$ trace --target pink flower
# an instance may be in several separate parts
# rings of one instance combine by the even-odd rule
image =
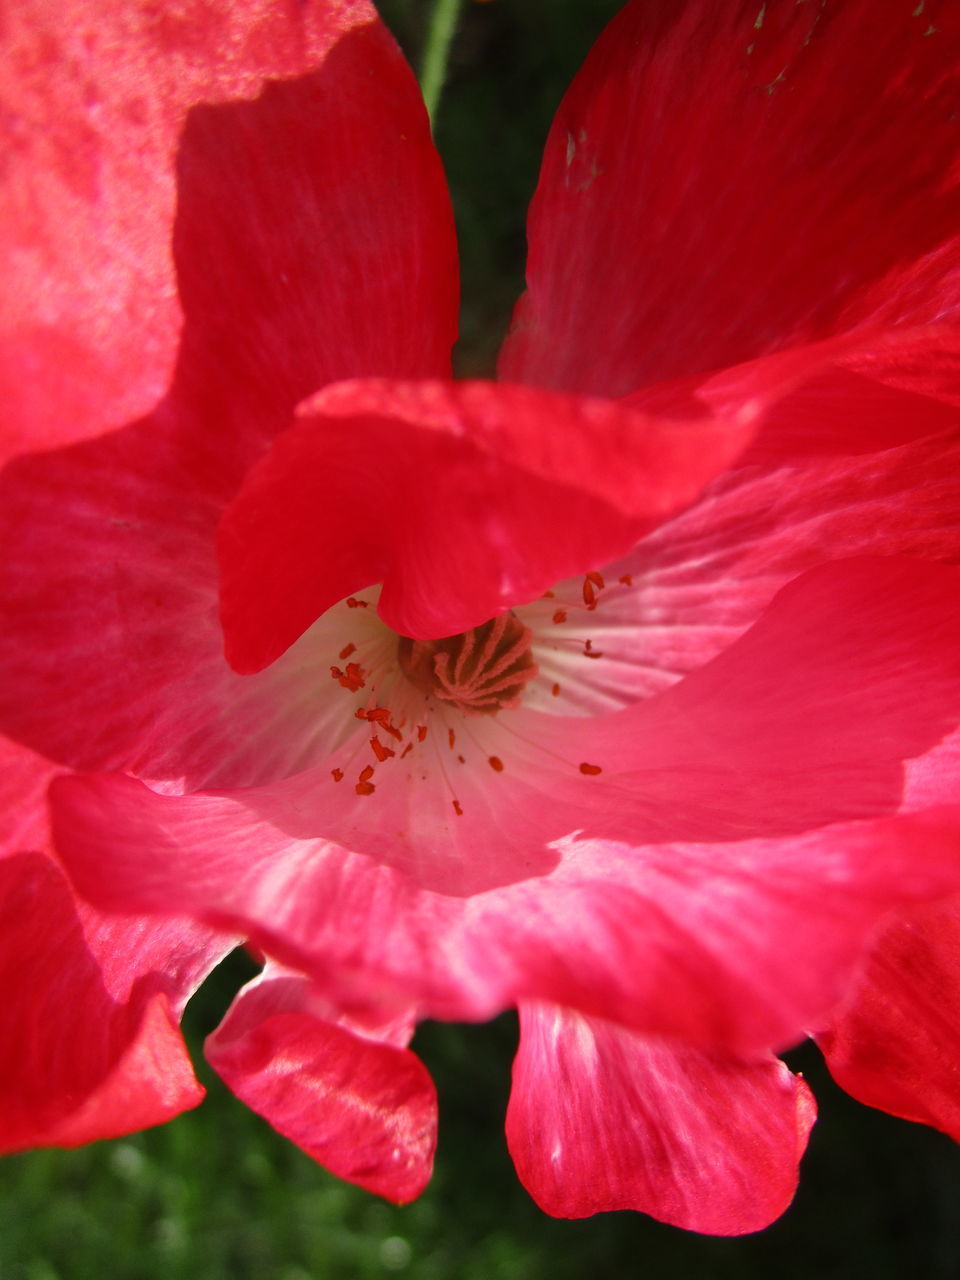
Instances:
[[[30,315],[4,368],[35,453],[9,463],[0,484],[9,556],[0,577],[14,625],[4,639],[6,733],[76,775],[53,783],[53,834],[75,886],[98,911],[169,920],[155,937],[196,936],[203,960],[243,935],[271,958],[208,1043],[209,1058],[238,1094],[334,1171],[401,1201],[429,1177],[435,1122],[433,1088],[407,1043],[422,1017],[482,1019],[516,1004],[523,1028],[506,1131],[521,1178],[547,1211],[572,1216],[628,1206],[703,1232],[731,1233],[763,1227],[789,1203],[814,1103],[773,1053],[828,1025],[883,914],[960,890],[956,772],[949,757],[960,716],[960,606],[958,544],[957,152],[950,103],[960,35],[955,14],[900,5],[880,27],[865,0],[830,7],[631,3],[598,43],[557,114],[530,220],[529,282],[500,359],[501,384],[448,380],[456,308],[454,235],[441,173],[411,76],[367,5],[312,5],[292,14],[256,0],[179,19],[102,4],[55,23],[22,5],[12,36],[14,119],[29,121],[30,205],[13,179],[14,266]]]

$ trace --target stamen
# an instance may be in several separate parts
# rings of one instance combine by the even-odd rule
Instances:
[[[525,684],[538,673],[530,651],[532,633],[511,613],[507,613],[462,634],[433,641],[416,641],[400,638],[398,653],[401,669],[415,687],[470,714],[492,714],[516,704]]]
[[[362,668],[356,663],[348,663],[345,672],[336,666],[330,666],[331,677],[335,679],[344,687],[354,693],[365,686],[365,674]]]
[[[488,761],[491,767],[497,772],[502,772],[504,768],[502,760],[496,756],[490,756]]]
[[[343,778],[344,775],[342,770],[338,768],[331,769],[331,775],[335,782],[340,782]]]
[[[356,646],[353,642],[349,643],[339,652],[338,657],[342,660],[349,658],[356,650]]]
[[[370,745],[379,762],[383,762],[390,758],[395,756],[395,751],[381,743],[378,737],[375,734],[370,740]]]
[[[355,786],[355,792],[359,795],[368,795],[373,794],[375,790],[375,785],[369,780],[373,777],[374,771],[373,766],[366,766],[361,771],[359,775],[358,781]]]
[[[369,601],[361,600],[351,596],[346,599],[347,606],[352,609],[361,608],[369,608]]]
[[[579,769],[581,773],[592,776],[600,774],[603,769],[599,766],[585,762],[579,763]]]
[[[557,609],[552,616],[552,622],[555,624],[560,624],[566,621],[567,617],[567,610]]]

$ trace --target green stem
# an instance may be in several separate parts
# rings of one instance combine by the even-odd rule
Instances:
[[[421,62],[420,81],[422,95],[433,124],[445,80],[450,47],[457,23],[461,0],[434,0],[433,10],[426,36]]]

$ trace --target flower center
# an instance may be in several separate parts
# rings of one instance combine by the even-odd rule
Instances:
[[[399,637],[398,658],[400,667],[406,677],[417,689],[467,713],[491,715],[516,705],[527,682],[537,676],[538,670],[531,653],[532,633],[511,611],[464,633],[436,640],[417,641],[404,637]]]

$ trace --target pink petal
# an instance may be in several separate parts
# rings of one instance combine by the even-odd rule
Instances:
[[[566,718],[521,711],[506,713],[502,730],[515,750],[496,774],[484,758],[464,762],[462,816],[440,822],[429,807],[450,799],[444,770],[412,787],[404,764],[358,810],[320,770],[258,790],[220,795],[156,796],[136,782],[107,777],[59,781],[53,798],[59,845],[82,891],[101,904],[131,910],[184,911],[252,934],[265,950],[306,969],[342,996],[369,983],[438,1016],[485,1016],[523,997],[543,998],[648,1030],[749,1051],[793,1041],[834,1003],[877,917],[893,905],[955,891],[955,817],[913,817],[832,827],[840,819],[892,813],[901,799],[902,761],[939,741],[960,715],[960,597],[951,568],[909,561],[862,561],[827,566],[793,585],[741,643],[664,695],[611,716]],[[601,762],[599,777],[576,764]]]
[[[399,1204],[419,1196],[430,1178],[436,1141],[436,1092],[421,1061],[404,1047],[336,1023],[311,983],[298,977],[265,975],[243,989],[206,1045],[207,1058],[232,1089],[249,1106],[331,1172]]]
[[[684,1229],[731,1236],[761,1229],[783,1213],[797,1188],[798,1164],[817,1112],[808,1086],[772,1056],[749,1062],[662,1042],[648,1041],[610,1023],[547,1005],[521,1005],[521,1038],[507,1119],[507,1139],[519,1176],[540,1207],[556,1217],[580,1218],[601,1211],[634,1209]]]
[[[835,1080],[859,1101],[901,1117],[935,1126],[960,1141],[960,918],[960,899],[904,912],[880,934],[865,966],[826,1032],[817,1038]]]
[[[877,23],[874,0],[850,0],[828,8],[776,0],[763,6],[702,4],[691,0],[633,0],[607,28],[566,96],[553,125],[529,222],[528,292],[520,302],[499,368],[504,378],[586,394],[623,395],[649,384],[731,365],[869,322],[925,324],[945,314],[958,298],[957,178],[952,89],[960,56],[957,16],[949,4],[897,5]]]
[[[958,879],[953,818],[933,823],[923,816],[830,827],[843,819],[890,815],[901,801],[904,759],[930,749],[960,717],[960,598],[953,569],[909,561],[865,561],[832,565],[809,575],[782,595],[757,627],[718,659],[659,697],[614,715],[567,718],[520,711],[504,713],[504,771],[495,773],[474,753],[457,777],[463,815],[455,818],[443,770],[414,785],[404,764],[384,776],[375,796],[350,801],[322,769],[252,791],[180,798],[157,796],[133,781],[107,777],[60,781],[53,798],[59,846],[84,893],[105,907],[190,914],[253,935],[266,951],[307,969],[342,993],[371,980],[401,1003],[419,999],[437,1017],[484,1017],[524,996],[553,1000],[644,1029],[749,1050],[792,1042],[840,997],[844,978],[880,914],[900,902],[951,893]],[[583,774],[582,762],[600,766],[600,775]]]
[[[156,912],[184,912],[248,934],[264,951],[308,969],[339,1002],[371,988],[401,1004],[417,1003],[421,1017],[486,1018],[523,997],[547,999],[634,1025],[636,1029],[749,1051],[793,1042],[835,1004],[869,934],[884,912],[902,903],[953,892],[960,878],[955,858],[957,823],[928,825],[916,817],[831,827],[809,835],[712,845],[666,844],[639,848],[595,840],[557,840],[560,863],[553,873],[462,899],[416,888],[402,873],[320,840],[299,840],[237,805],[207,797],[157,797],[132,780],[97,778],[57,785],[59,843],[82,890],[97,902]]]
[[[845,458],[821,456],[769,468],[743,468],[718,479],[701,501],[655,529],[607,574],[612,579],[625,572],[633,578],[630,590],[606,593],[592,624],[593,644],[614,662],[608,682],[616,682],[620,668],[642,663],[646,671],[637,673],[638,689],[656,691],[713,658],[762,613],[776,592],[799,573],[838,557],[881,554],[915,556],[932,560],[960,559],[960,436],[953,433],[877,453]],[[602,676],[603,663],[595,663],[595,678]]]
[[[518,387],[477,384],[368,382],[331,388],[313,400],[299,423],[279,438],[269,455],[251,471],[221,525],[222,617],[229,660],[240,671],[257,671],[279,656],[325,609],[352,593],[383,580],[380,610],[386,623],[402,634],[423,638],[450,635],[469,629],[511,605],[534,599],[560,579],[603,563],[630,547],[642,530],[688,501],[738,453],[748,439],[756,407],[742,404],[722,420],[668,421],[652,419],[601,401],[578,400]]]
[[[54,759],[77,768],[127,769],[152,778],[182,779],[185,786],[246,785],[284,776],[324,758],[330,731],[311,691],[312,669],[327,673],[323,634],[307,639],[261,676],[241,678],[226,664],[218,619],[214,531],[225,497],[221,471],[211,471],[200,455],[170,439],[160,422],[148,421],[114,435],[51,454],[17,459],[0,476],[0,537],[10,553],[0,561],[0,588],[7,625],[0,629],[0,719],[6,732]]]
[[[455,320],[455,259],[446,195],[413,79],[371,5],[278,7],[263,0],[246,0],[216,9],[195,4],[185,13],[76,0],[55,7],[28,0],[5,22],[2,85],[8,164],[0,188],[0,221],[7,272],[0,326],[5,338],[0,368],[6,447],[46,446],[96,433],[150,409],[163,395],[179,358],[235,379],[244,341],[265,360],[282,355],[274,374],[281,382],[291,367],[284,345],[325,329],[334,336],[314,345],[312,390],[327,377],[368,370],[372,351],[401,372],[444,369]],[[431,190],[432,207],[424,218],[420,183]],[[385,333],[384,314],[398,318],[392,339]]]

